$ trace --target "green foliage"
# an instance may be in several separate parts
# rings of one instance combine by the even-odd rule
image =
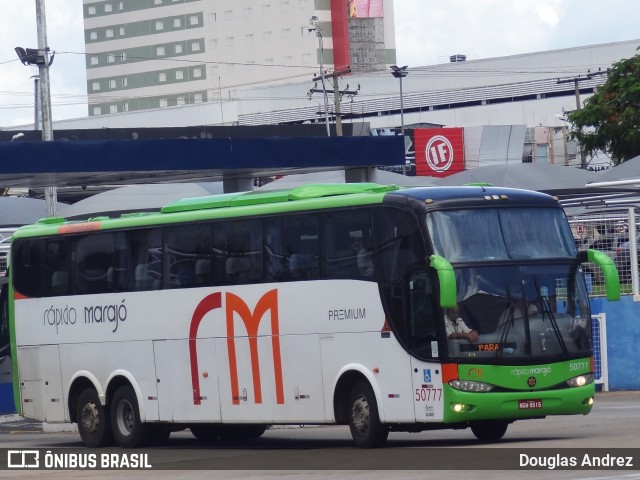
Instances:
[[[624,59],[614,64],[610,70],[606,82],[597,88],[595,94],[586,100],[582,109],[574,111],[568,115],[568,119],[572,126],[570,136],[577,140],[586,154],[591,155],[601,151],[611,154],[615,164],[621,163],[640,154],[640,53],[629,59]]]

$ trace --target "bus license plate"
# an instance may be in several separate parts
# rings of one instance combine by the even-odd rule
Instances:
[[[518,403],[518,408],[521,409],[541,409],[542,407],[542,399],[531,399],[527,400],[519,400]]]

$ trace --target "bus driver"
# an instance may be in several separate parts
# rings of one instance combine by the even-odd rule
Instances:
[[[465,339],[472,343],[478,341],[478,332],[469,328],[460,316],[460,310],[458,304],[455,307],[447,309],[444,316],[447,336],[450,339]]]

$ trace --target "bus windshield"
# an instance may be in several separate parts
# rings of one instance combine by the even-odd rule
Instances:
[[[462,262],[554,258],[575,258],[577,254],[575,243],[563,212],[557,208],[524,208],[490,209],[482,208],[430,212],[427,216],[427,224],[435,253],[442,256],[452,263]]]
[[[447,330],[449,356],[454,358],[477,359],[491,363],[491,359],[506,361],[513,359],[523,363],[548,361],[561,358],[575,358],[589,354],[591,347],[590,313],[587,293],[580,268],[575,264],[556,265],[518,265],[466,267],[456,268],[459,298],[456,329],[475,330],[478,334],[474,340],[457,338]]]

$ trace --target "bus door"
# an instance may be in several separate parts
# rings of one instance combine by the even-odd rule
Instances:
[[[443,403],[442,370],[441,365],[437,360],[440,356],[438,341],[436,322],[437,309],[435,303],[437,299],[433,285],[433,280],[425,270],[409,273],[405,287],[405,340],[412,354],[411,363],[414,409],[416,421],[421,422],[441,421],[443,417]]]

